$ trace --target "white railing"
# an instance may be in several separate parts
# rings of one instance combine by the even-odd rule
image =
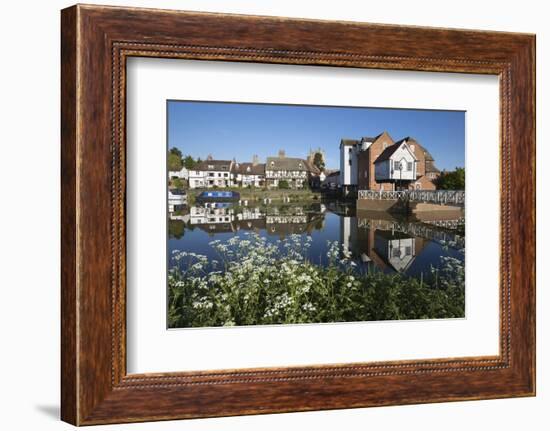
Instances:
[[[398,200],[414,202],[433,203],[445,205],[449,204],[464,205],[465,201],[465,192],[461,190],[416,190],[394,191],[359,190],[358,195],[358,199],[383,200]]]
[[[443,245],[449,246],[452,248],[464,249],[465,245],[465,237],[455,232],[451,232],[464,223],[464,218],[452,220],[425,222],[414,222],[416,223],[385,220],[374,220],[363,218],[358,218],[358,228],[375,229],[379,229],[387,231],[397,231],[411,236],[429,239]]]

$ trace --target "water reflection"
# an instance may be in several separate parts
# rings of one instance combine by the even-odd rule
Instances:
[[[463,213],[428,214],[412,219],[400,218],[384,212],[357,212],[354,206],[335,201],[322,203],[300,204],[291,203],[254,206],[242,206],[231,203],[208,203],[181,208],[170,214],[169,227],[169,250],[185,250],[205,255],[212,259],[218,258],[208,243],[214,238],[224,240],[234,236],[244,236],[245,232],[253,231],[274,242],[292,234],[306,235],[312,238],[312,245],[308,252],[308,257],[314,264],[327,265],[328,241],[339,241],[344,257],[356,262],[358,270],[367,272],[375,270],[390,273],[395,272],[417,277],[430,271],[431,266],[438,267],[441,256],[451,256],[464,261]]]

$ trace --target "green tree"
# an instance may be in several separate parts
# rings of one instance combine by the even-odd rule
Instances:
[[[168,169],[171,171],[178,171],[182,169],[183,165],[182,159],[182,155],[181,151],[177,148],[173,147],[169,150],[168,155]]]
[[[181,170],[183,165],[182,162],[181,158],[176,155],[177,154],[169,153],[168,158],[168,170],[171,171],[177,171]]]
[[[181,151],[176,147],[172,147],[169,152],[171,153],[169,154],[174,154],[180,158],[180,160],[183,156]]]
[[[281,189],[290,189],[290,186],[287,180],[280,180],[278,183],[278,188]]]
[[[169,236],[170,238],[181,239],[184,235],[185,229],[185,225],[183,221],[179,220],[169,220],[169,224],[168,228],[169,232]]]
[[[465,190],[465,169],[457,167],[454,171],[442,172],[438,178],[434,182],[437,188],[441,190]]]
[[[196,164],[197,163],[193,158],[192,156],[188,155],[184,158],[183,159],[183,166],[188,169],[192,169]]]
[[[172,185],[177,189],[183,189],[184,187],[183,181],[179,178],[174,178],[172,181]]]
[[[313,163],[320,171],[324,171],[325,169],[325,165],[322,153],[318,152],[314,155]]]

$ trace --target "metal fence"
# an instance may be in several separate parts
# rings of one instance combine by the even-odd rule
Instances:
[[[433,203],[445,205],[449,204],[460,205],[464,205],[465,201],[465,191],[459,190],[417,190],[393,191],[359,190],[358,195],[358,199],[383,200],[397,200],[413,202]]]

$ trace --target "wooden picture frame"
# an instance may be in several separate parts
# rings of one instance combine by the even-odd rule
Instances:
[[[75,425],[82,425],[406,404],[526,396],[535,395],[535,35],[383,25],[203,13],[77,5],[62,11],[61,41],[62,173],[62,234],[61,419]],[[500,76],[501,200],[500,355],[492,357],[470,357],[298,367],[130,375],[126,374],[125,328],[125,63],[130,56],[334,66],[381,69],[491,74]]]

